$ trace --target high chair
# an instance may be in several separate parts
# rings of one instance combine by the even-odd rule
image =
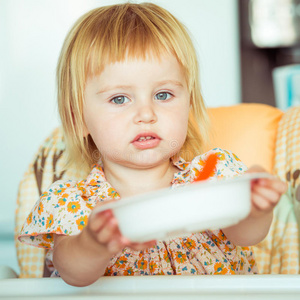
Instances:
[[[283,196],[275,210],[273,222],[268,235],[262,242],[254,247],[255,254],[259,269],[261,274],[299,274],[299,235],[298,224],[300,216],[300,107],[293,108],[284,113],[278,109],[264,104],[240,104],[227,107],[209,108],[209,114],[211,121],[211,141],[206,150],[216,147],[233,151],[247,166],[260,165],[273,174],[288,182],[289,188],[287,193]],[[15,234],[17,236],[28,214],[41,193],[53,182],[60,179],[82,179],[87,175],[72,169],[62,170],[65,146],[61,129],[57,127],[39,148],[21,182],[19,188],[17,203]],[[19,278],[39,278],[43,276],[45,250],[22,244],[16,239],[17,256],[20,268]],[[113,278],[118,282],[130,279]],[[109,278],[102,278],[101,282],[108,282]],[[154,285],[156,279],[149,279]],[[298,280],[296,276],[291,280]],[[277,277],[272,277],[275,281]],[[300,281],[296,281],[299,286]]]

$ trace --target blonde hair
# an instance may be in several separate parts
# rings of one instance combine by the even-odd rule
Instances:
[[[182,67],[185,74],[191,99],[191,107],[190,111],[187,138],[179,155],[188,160],[201,153],[208,139],[208,118],[200,88],[197,57],[192,41],[185,27],[168,11],[152,3],[146,3],[138,4],[126,3],[117,5],[105,6],[92,10],[81,17],[75,24],[68,34],[63,45],[57,67],[58,107],[62,123],[67,150],[68,160],[68,166],[75,164],[77,168],[90,169],[91,165],[97,162],[99,158],[97,148],[90,136],[85,137],[85,125],[83,117],[84,93],[87,77],[100,74],[106,64],[124,60],[128,57],[146,59],[148,53],[159,58],[164,52],[174,55]]]

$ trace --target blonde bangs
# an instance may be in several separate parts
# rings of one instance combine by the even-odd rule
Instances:
[[[89,170],[91,165],[99,160],[100,155],[91,137],[84,137],[84,131],[85,125],[83,117],[84,95],[85,84],[88,77],[100,74],[103,70],[105,65],[127,59],[146,59],[150,57],[159,58],[165,54],[171,54],[175,56],[183,68],[191,98],[191,105],[194,111],[189,122],[187,139],[182,151],[184,159],[189,159],[203,150],[203,146],[206,142],[206,125],[208,120],[198,81],[198,64],[195,49],[186,28],[171,14],[163,8],[151,3],[136,4],[128,3],[125,4],[106,6],[95,9],[82,16],[71,29],[63,45],[57,69],[58,95],[58,104],[67,146],[68,166],[72,165]]]
[[[186,65],[186,57],[181,50],[181,46],[176,42],[178,39],[183,40],[182,36],[178,36],[178,31],[176,27],[178,27],[177,20],[173,18],[173,24],[168,23],[166,18],[162,14],[162,8],[159,15],[155,10],[155,5],[146,3],[143,5],[126,3],[128,4],[104,7],[105,14],[99,10],[98,12],[103,18],[97,17],[98,13],[94,17],[97,25],[92,21],[93,25],[87,35],[92,37],[88,43],[92,46],[88,48],[89,53],[86,56],[87,60],[84,65],[88,67],[86,74],[92,76],[100,74],[106,64],[113,63],[127,59],[146,59],[150,57],[159,58],[164,54],[174,54],[182,66]],[[163,11],[169,18],[172,15],[166,11]],[[180,34],[184,33],[181,29]]]

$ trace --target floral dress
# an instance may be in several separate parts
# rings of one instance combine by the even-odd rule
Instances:
[[[242,247],[236,246],[227,239],[222,230],[206,230],[206,231],[194,233],[189,236],[157,241],[156,245],[142,251],[135,251],[129,248],[125,248],[119,253],[111,258],[104,275],[110,276],[125,275],[168,275],[182,274],[186,275],[209,274],[250,274],[257,273],[257,270],[252,249],[248,247]],[[20,241],[31,245],[48,249],[46,257],[46,264],[53,276],[60,276],[52,264],[53,244],[53,234],[68,235],[77,235],[86,226],[90,213],[97,203],[120,198],[116,190],[106,181],[103,169],[100,165],[95,165],[86,179],[79,182],[73,181],[58,181],[52,184],[48,190],[42,194],[40,200],[36,203],[24,224],[19,237]],[[246,169],[245,165],[231,152],[216,148],[202,155],[196,157],[190,162],[185,162],[182,158],[172,162],[180,171],[174,175],[172,182],[172,189],[192,183],[202,168],[209,154],[213,152],[217,153],[219,159],[212,180],[241,175]]]

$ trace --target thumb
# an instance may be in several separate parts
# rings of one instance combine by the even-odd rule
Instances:
[[[257,173],[266,172],[267,174],[267,171],[262,167],[258,165],[254,165],[250,167],[246,172],[247,173]]]

